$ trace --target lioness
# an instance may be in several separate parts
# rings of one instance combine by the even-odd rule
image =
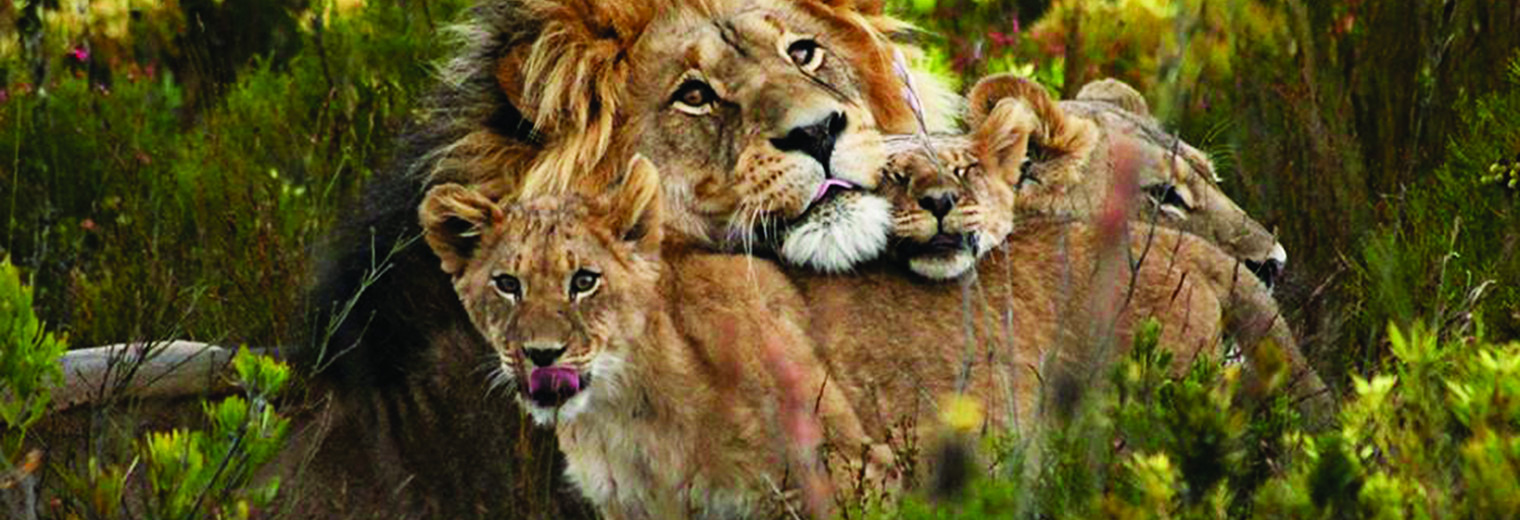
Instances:
[[[1140,195],[1132,217],[1202,236],[1242,261],[1271,287],[1287,261],[1286,251],[1275,237],[1223,193],[1207,155],[1164,131],[1149,117],[1144,98],[1124,83],[1109,79],[1086,84],[1075,99],[1056,103],[1042,87],[1028,80],[1005,74],[985,77],[971,90],[968,122],[976,132],[995,105],[1008,99],[1026,106],[1029,117],[1011,123],[1018,125],[1005,130],[1029,135],[1027,161],[1012,186],[1019,194],[1015,209],[1017,214],[1092,218],[1111,189],[1121,166],[1135,173]],[[943,134],[932,137],[931,145],[945,169],[969,168],[975,160],[970,136]],[[917,138],[910,136],[888,137],[889,169],[924,167],[929,160]],[[942,199],[923,203],[947,207],[955,201]]]
[[[571,482],[608,518],[773,518],[785,513],[775,499],[811,470],[813,448],[790,423],[818,415],[837,456],[848,460],[870,444],[838,384],[832,383],[802,330],[808,325],[798,296],[774,266],[741,256],[699,252],[678,244],[663,247],[658,175],[648,161],[635,157],[624,180],[604,195],[543,197],[501,207],[476,191],[452,183],[431,188],[419,211],[427,242],[437,254],[469,316],[493,348],[499,363],[495,378],[539,424],[556,430]],[[858,461],[832,463],[840,487],[848,485]],[[805,451],[788,456],[799,444]]]

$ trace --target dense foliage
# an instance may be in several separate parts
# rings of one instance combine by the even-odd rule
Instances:
[[[840,508],[847,517],[967,518],[1010,515],[1054,517],[1520,517],[1520,373],[1520,187],[1520,3],[1479,0],[1361,1],[1205,0],[891,0],[888,7],[919,25],[929,64],[965,87],[987,73],[1014,71],[1069,96],[1085,81],[1114,76],[1139,87],[1164,125],[1212,154],[1230,196],[1278,232],[1291,257],[1279,298],[1306,350],[1344,403],[1336,426],[1309,430],[1286,402],[1243,399],[1234,368],[1203,360],[1180,378],[1165,375],[1166,356],[1143,337],[1081,412],[1023,437],[1000,435],[967,443],[992,470],[974,472],[964,490],[885,504],[862,498]],[[0,401],[6,424],[0,484],[26,456],[24,427],[46,408],[46,363],[65,347],[39,328],[44,320],[76,346],[176,337],[224,343],[279,344],[309,340],[301,293],[325,231],[352,213],[359,187],[385,163],[448,46],[447,27],[465,8],[465,0],[405,2],[27,0],[0,5],[0,249],[35,286],[35,299],[8,263],[0,271],[0,334],[8,334],[0,359]],[[143,514],[238,516],[276,492],[236,474],[207,475],[205,464],[231,454],[221,437],[185,431],[151,435],[123,453],[142,452],[151,479]],[[115,516],[100,501],[126,493],[120,460],[104,460],[72,471],[77,497],[63,506],[83,515]],[[268,425],[267,394],[207,407],[211,433]],[[170,451],[203,453],[200,465],[152,464]],[[229,490],[213,502],[185,505],[186,492],[213,487]]]
[[[39,311],[84,345],[175,337],[270,345],[305,337],[298,316],[312,251],[325,230],[348,209],[359,186],[385,160],[415,98],[433,79],[431,65],[445,49],[442,24],[394,3],[345,12],[300,11],[301,26],[285,37],[299,52],[252,52],[240,62],[215,66],[236,67],[236,81],[202,92],[167,63],[194,46],[190,35],[158,53],[129,51],[141,32],[116,33],[62,21],[42,28],[38,53],[0,54],[0,75],[0,121],[1,179],[6,189],[0,208],[7,220],[0,247],[37,278]],[[171,12],[156,20],[149,9],[135,26],[150,35],[175,32],[178,22]],[[447,2],[430,8],[438,17],[453,17],[463,2]],[[40,85],[22,71],[44,70]],[[194,99],[216,94],[214,104]]]

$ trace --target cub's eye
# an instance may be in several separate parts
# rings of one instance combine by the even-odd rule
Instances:
[[[514,276],[503,274],[494,275],[491,281],[495,289],[504,296],[515,301],[521,298],[522,292],[522,287],[520,281]]]
[[[810,72],[816,69],[822,64],[823,58],[823,51],[821,47],[815,40],[807,39],[802,39],[794,42],[789,45],[787,51],[787,55],[796,65],[805,70]]]
[[[576,272],[572,277],[570,281],[569,293],[572,298],[579,298],[588,295],[598,288],[601,275],[592,271],[581,269]]]
[[[1183,198],[1174,185],[1168,184],[1157,184],[1145,187],[1146,194],[1154,201],[1164,206],[1172,206],[1184,210],[1190,209],[1187,203]]]
[[[672,95],[671,102],[675,107],[685,112],[699,115],[709,113],[713,105],[718,99],[717,95],[710,85],[702,81],[694,79],[688,79],[679,86]]]

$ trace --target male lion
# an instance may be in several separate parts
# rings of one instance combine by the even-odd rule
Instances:
[[[663,248],[658,172],[642,157],[635,157],[624,181],[599,197],[541,197],[502,207],[476,191],[452,183],[431,188],[419,211],[430,243],[470,317],[493,348],[499,363],[496,379],[539,424],[554,428],[568,463],[567,476],[606,518],[776,518],[785,512],[777,498],[811,470],[813,449],[791,423],[818,415],[840,460],[831,466],[842,488],[849,483],[859,462],[847,461],[870,443],[838,385],[832,383],[805,336],[801,302],[777,268],[742,256],[706,253],[675,245]],[[711,319],[695,322],[687,317],[694,313]],[[788,456],[799,444],[805,451]]]
[[[422,245],[415,211],[428,187],[449,182],[472,185],[494,200],[577,187],[590,193],[613,182],[594,167],[606,158],[642,153],[666,169],[663,181],[668,234],[716,249],[789,250],[786,259],[833,270],[879,253],[890,227],[888,206],[863,191],[875,185],[882,159],[877,132],[906,133],[918,126],[894,65],[914,53],[894,41],[907,27],[885,15],[875,0],[683,0],[672,2],[605,0],[485,0],[461,34],[467,46],[441,73],[443,83],[418,113],[417,127],[408,132],[395,165],[368,183],[361,210],[333,238],[312,297],[314,346],[297,353],[315,373],[316,395],[332,395],[334,414],[309,478],[332,488],[325,498],[355,507],[391,502],[397,515],[452,517],[526,514],[559,515],[577,502],[544,475],[558,475],[552,438],[523,422],[512,403],[483,395],[490,349],[470,322],[432,251]],[[929,129],[949,130],[956,97],[927,77],[913,76]],[[788,246],[772,238],[780,228],[803,227],[820,231]]]
[[[1275,237],[1223,193],[1207,155],[1164,131],[1149,115],[1144,99],[1126,84],[1109,79],[1086,84],[1075,99],[1056,103],[1040,85],[1012,75],[993,75],[978,82],[971,92],[968,120],[973,130],[981,128],[988,113],[999,103],[1010,101],[1024,105],[1029,115],[1003,130],[1029,135],[1027,161],[1012,186],[1019,194],[1015,211],[1021,215],[1059,216],[1086,219],[1093,217],[1118,178],[1120,164],[1134,173],[1139,195],[1132,214],[1135,219],[1193,233],[1213,242],[1243,262],[1271,287],[1287,261],[1286,252]],[[941,134],[933,137],[932,146],[947,169],[966,168],[976,159],[967,150],[973,143],[965,136]],[[917,137],[895,136],[887,139],[890,170],[917,167],[929,161]],[[947,199],[923,200],[946,209],[955,202]]]

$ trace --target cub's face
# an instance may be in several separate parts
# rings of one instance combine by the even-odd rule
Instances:
[[[642,335],[658,277],[658,227],[651,228],[652,193],[658,186],[651,180],[640,201],[637,197],[544,197],[501,208],[478,192],[452,183],[431,188],[420,209],[426,239],[453,278],[454,287],[475,326],[495,350],[497,367],[492,383],[511,389],[522,406],[541,424],[571,421],[613,399],[622,385],[624,364],[632,354],[631,342]]]
[[[1001,244],[1014,229],[1016,196],[1015,183],[1029,165],[1025,157],[1029,138],[1035,128],[1036,118],[1026,105],[1007,103],[998,105],[969,139],[938,139],[934,149],[936,160],[931,160],[928,151],[915,141],[894,141],[894,152],[886,170],[886,179],[880,192],[891,201],[894,215],[894,253],[916,274],[935,280],[953,279],[973,268],[980,257]]]
[[[869,192],[877,186],[884,157],[874,118],[865,101],[863,81],[846,56],[862,43],[848,40],[826,8],[804,9],[796,2],[758,0],[750,2],[715,2],[671,8],[647,29],[632,51],[634,67],[629,92],[630,131],[638,136],[637,148],[661,165],[669,228],[713,246],[733,250],[773,250],[789,262],[825,271],[839,271],[875,256],[885,246],[891,220],[889,205]]]

